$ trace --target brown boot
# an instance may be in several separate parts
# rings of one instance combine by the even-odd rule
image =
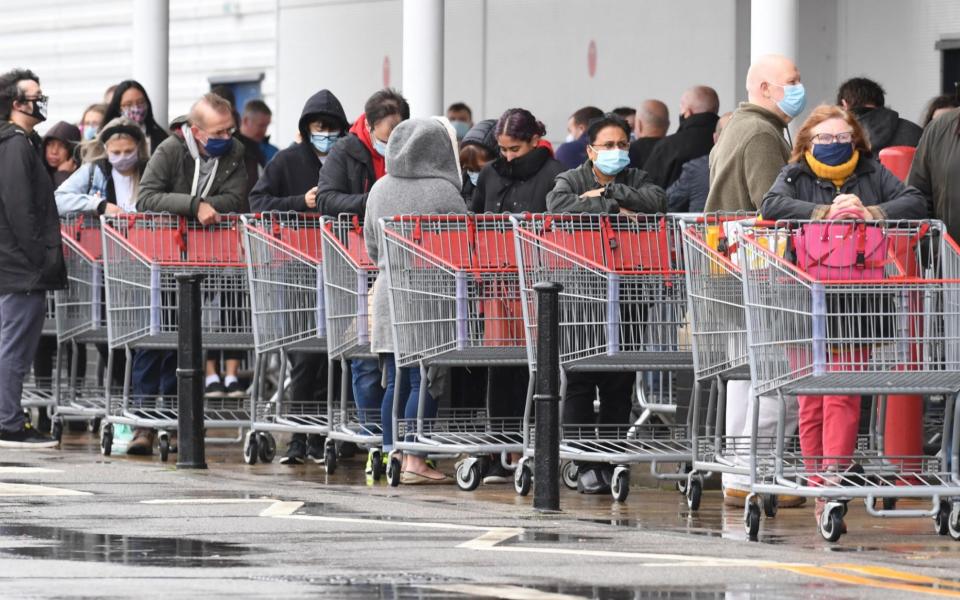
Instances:
[[[127,455],[149,456],[153,454],[153,446],[155,435],[154,429],[139,428],[134,430],[132,439],[128,445],[127,450]]]

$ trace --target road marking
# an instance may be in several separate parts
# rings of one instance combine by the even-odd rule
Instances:
[[[49,473],[58,473],[62,472],[61,470],[36,467],[0,466],[0,474],[26,474]]]
[[[92,495],[88,492],[36,485],[8,483],[0,482],[0,496],[77,496]]]
[[[505,600],[586,600],[586,597],[558,593],[554,593],[516,586],[502,585],[454,584],[448,585],[418,585],[417,588],[456,593],[475,597],[494,598]]]
[[[162,499],[141,501],[145,504],[165,505],[190,504],[270,504],[258,514],[262,517],[310,521],[363,524],[409,528],[423,528],[456,531],[483,531],[481,535],[457,546],[458,548],[485,551],[511,552],[627,559],[632,567],[717,567],[764,568],[785,571],[809,577],[858,586],[960,598],[960,590],[939,589],[927,586],[960,587],[960,583],[877,566],[845,564],[833,564],[820,566],[804,563],[791,563],[744,559],[727,559],[708,556],[591,550],[505,545],[501,544],[525,532],[523,528],[488,527],[435,522],[402,521],[295,514],[305,503],[296,501],[283,501],[269,498],[251,499],[201,499]],[[557,600],[577,597],[553,594],[528,596],[508,595],[494,595],[509,600]],[[481,590],[490,596],[491,587],[465,584],[463,594],[474,594]],[[533,592],[541,594],[547,593],[520,587],[503,593]],[[421,586],[433,589],[454,591],[456,586]],[[653,562],[637,562],[638,559]]]

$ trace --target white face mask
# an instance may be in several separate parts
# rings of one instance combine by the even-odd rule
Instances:
[[[575,141],[575,139],[574,134],[570,133],[568,133],[565,139],[565,143],[569,143]]]

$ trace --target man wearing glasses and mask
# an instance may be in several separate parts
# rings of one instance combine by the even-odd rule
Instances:
[[[36,431],[26,422],[21,406],[23,380],[33,361],[41,334],[45,313],[47,291],[66,288],[67,281],[53,184],[44,167],[39,151],[39,138],[34,131],[35,126],[46,119],[47,101],[41,90],[38,77],[29,70],[13,70],[0,76],[0,448],[31,448],[56,447],[56,441]]]

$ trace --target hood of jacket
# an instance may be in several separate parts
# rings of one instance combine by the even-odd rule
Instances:
[[[466,134],[460,144],[461,146],[470,145],[476,145],[485,148],[490,154],[494,158],[499,155],[499,146],[496,139],[495,133],[496,119],[488,119],[476,123]]]
[[[0,144],[16,135],[26,135],[22,129],[12,123],[13,122],[0,121]]]
[[[304,105],[298,124],[298,128],[304,141],[309,141],[308,123],[320,116],[328,117],[339,123],[340,129],[345,132],[348,128],[349,123],[341,104],[337,97],[330,90],[323,89],[309,98]]]
[[[876,108],[857,108],[852,111],[867,132],[871,146],[880,147],[886,147],[890,145],[897,131],[900,121],[899,112],[883,107]]]
[[[455,139],[451,139],[448,129],[441,121],[433,118],[419,118],[404,121],[397,125],[390,136],[386,161],[387,171],[391,177],[411,179],[432,178],[445,179],[455,186],[457,190],[461,190],[461,179],[458,167],[458,158]]]
[[[43,137],[44,144],[49,140],[56,139],[68,144],[71,147],[80,142],[81,136],[79,128],[64,121],[60,121],[55,124],[47,131]]]

